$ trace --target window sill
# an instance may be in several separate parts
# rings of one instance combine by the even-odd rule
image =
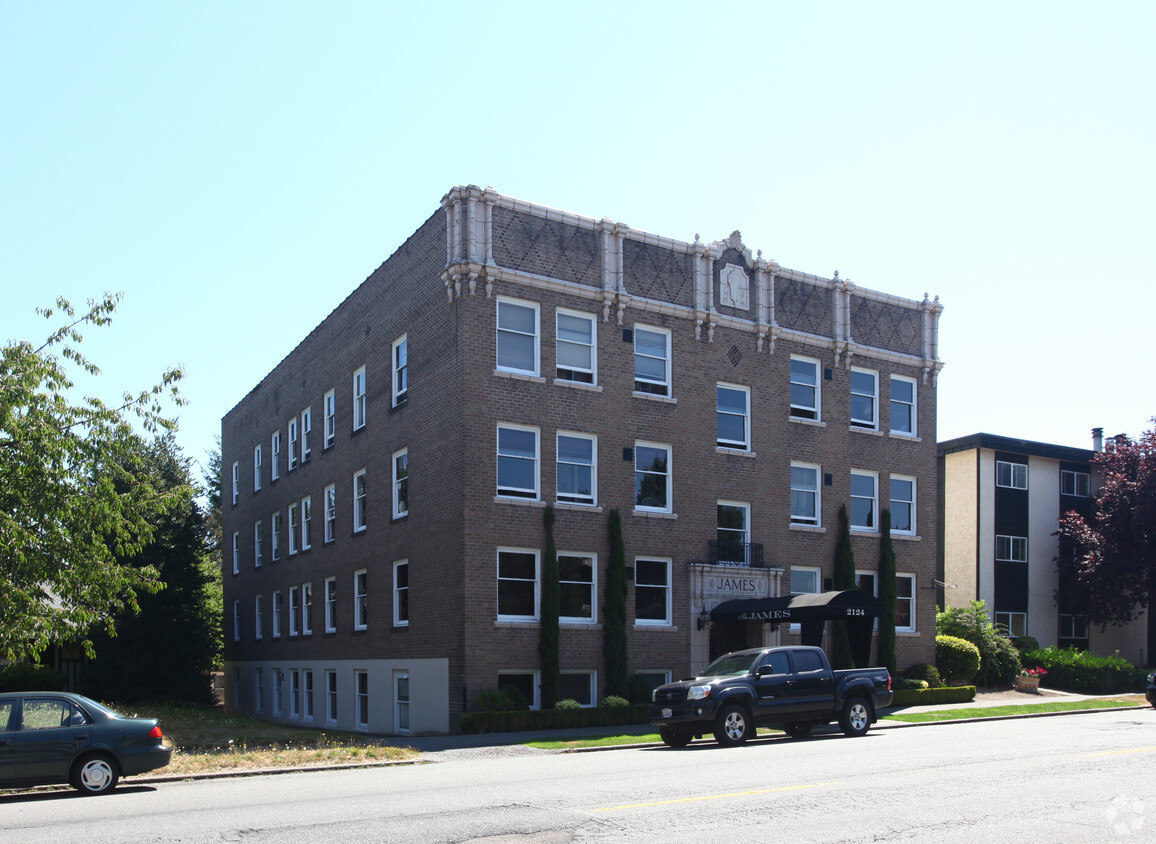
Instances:
[[[634,516],[648,518],[675,520],[678,518],[677,514],[669,512],[665,512],[635,509],[632,511]]]
[[[496,369],[493,373],[494,377],[498,377],[544,384],[546,383],[546,379],[539,375],[520,372],[510,372]]]
[[[921,541],[921,536],[913,534],[908,534],[892,532],[891,537],[893,541],[897,540],[904,541]]]
[[[555,378],[553,384],[557,386],[573,389],[599,393],[603,392],[602,386],[597,384],[590,384]]]
[[[581,504],[569,502],[555,502],[554,507],[559,510],[564,510],[595,513],[601,514],[604,508],[600,505],[590,504]]]
[[[916,443],[921,443],[921,438],[915,435],[901,432],[892,431],[887,435],[891,438]]]
[[[900,637],[911,638],[918,637],[921,635],[918,631],[912,630],[908,630],[896,629],[896,635]]]
[[[533,499],[513,497],[508,497],[497,495],[493,498],[494,503],[519,506],[538,507],[546,507],[545,503],[539,499]]]
[[[852,535],[877,536],[881,533],[876,529],[851,526],[849,530]]]
[[[788,528],[793,531],[798,531],[808,533],[824,534],[828,531],[824,527],[815,525],[791,524]]]
[[[539,626],[540,622],[538,619],[527,619],[523,620],[505,619],[498,618],[494,624],[495,628],[509,628],[513,629],[535,627]]]
[[[641,623],[637,621],[633,625],[633,630],[646,630],[655,631],[676,632],[680,629],[675,625],[667,623]]]
[[[754,458],[757,456],[755,452],[745,449],[733,448],[716,445],[716,453],[743,457]]]
[[[789,422],[801,425],[822,428],[826,428],[826,422],[819,420],[814,420],[803,417],[789,416]]]
[[[669,396],[665,396],[642,392],[634,391],[631,397],[662,403],[673,404],[677,404],[677,399]]]
[[[592,621],[570,621],[560,620],[559,625],[560,629],[585,630],[602,630],[602,624]]]
[[[849,429],[850,432],[880,437],[884,436],[884,433],[880,430],[873,428],[868,428],[850,424]]]

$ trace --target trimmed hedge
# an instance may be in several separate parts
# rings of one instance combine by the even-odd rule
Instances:
[[[980,668],[980,651],[972,642],[957,637],[940,634],[936,638],[936,665],[944,680],[949,683],[967,683],[974,679]]]
[[[571,710],[534,710],[462,713],[459,717],[459,728],[462,733],[487,733],[546,730],[607,726],[622,726],[644,724],[649,721],[649,705],[632,705],[590,708]]]
[[[54,691],[63,690],[67,679],[64,674],[46,665],[26,663],[12,663],[0,670],[0,691],[14,692],[19,691]]]
[[[1062,649],[1051,647],[1024,652],[1023,657],[1024,667],[1044,667],[1048,672],[1040,683],[1045,687],[1086,694],[1112,694],[1144,689],[1146,672],[1136,669],[1131,663],[1119,656],[1099,657],[1074,648]]]
[[[961,687],[944,687],[931,689],[913,690],[898,690],[893,693],[892,707],[927,705],[934,705],[971,702],[976,694],[976,686],[963,686]]]

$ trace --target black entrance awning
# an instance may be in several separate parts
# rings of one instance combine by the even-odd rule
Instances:
[[[710,611],[711,620],[723,622],[729,621],[785,623],[798,623],[804,620],[819,619],[825,620],[859,618],[878,618],[882,612],[882,606],[876,597],[867,592],[857,589],[754,599],[738,599],[722,602]]]

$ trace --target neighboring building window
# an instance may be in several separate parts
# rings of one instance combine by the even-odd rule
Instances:
[[[239,668],[233,668],[233,686],[234,706],[241,707],[242,703],[242,696],[241,673]]]
[[[335,577],[328,577],[324,582],[325,620],[325,633],[332,633],[336,631],[336,611],[337,589]]]
[[[368,673],[363,670],[354,671],[355,681],[356,705],[356,728],[361,729],[368,729],[369,715],[369,692]]]
[[[534,376],[539,375],[539,346],[538,342],[539,314],[538,304],[500,298],[497,303],[497,370]]]
[[[353,429],[358,430],[366,426],[367,416],[366,369],[363,365],[353,374]]]
[[[289,593],[289,606],[288,610],[289,626],[289,637],[297,636],[299,632],[298,623],[300,608],[299,586],[290,586],[288,591]]]
[[[232,464],[232,487],[231,500],[233,506],[237,505],[239,496],[239,462],[235,460]]]
[[[635,621],[636,625],[656,626],[672,624],[671,571],[671,562],[667,560],[645,559],[635,559]]]
[[[538,694],[539,688],[539,677],[537,671],[498,670],[497,675],[497,688],[501,689],[506,686],[513,686],[521,692],[523,698],[529,705],[530,709],[535,710],[541,708]]]
[[[850,479],[850,525],[851,529],[877,531],[877,476],[873,473],[852,471]]]
[[[281,515],[279,511],[271,514],[271,529],[270,533],[271,545],[271,559],[275,562],[280,559],[280,545]]]
[[[326,678],[326,718],[328,723],[332,724],[336,724],[338,716],[338,690],[337,675],[334,670],[326,670],[325,674]]]
[[[408,598],[408,561],[403,560],[393,563],[393,625],[400,627],[409,625]]]
[[[307,408],[301,412],[301,462],[304,463],[309,459],[311,451],[311,435],[312,419],[311,408]]]
[[[497,586],[498,594],[498,620],[530,621],[539,619],[538,560],[537,550],[515,549],[499,549]]]
[[[235,575],[239,573],[239,532],[233,532],[232,545],[233,574]]]
[[[279,430],[272,433],[271,438],[271,462],[270,467],[271,481],[276,481],[279,477],[279,468],[281,444],[281,436]]]
[[[851,370],[851,426],[875,430],[878,426],[878,373],[874,371],[855,369]]]
[[[671,335],[669,330],[636,326],[634,330],[634,362],[635,378],[634,391],[662,396],[671,396],[671,360],[670,347]]]
[[[366,470],[362,469],[355,473],[353,477],[353,529],[355,533],[365,530],[367,522],[366,517]]]
[[[301,681],[299,669],[290,669],[290,717],[295,718],[299,718],[301,714]]]
[[[1086,643],[1089,638],[1089,627],[1087,617],[1082,615],[1062,614],[1059,617],[1059,639],[1064,640],[1082,640]],[[1067,647],[1062,641],[1061,646]]]
[[[287,441],[288,445],[287,452],[287,470],[290,471],[294,470],[297,464],[298,432],[298,420],[294,418],[288,421],[287,428],[288,434]]]
[[[298,505],[296,503],[288,505],[288,552],[290,556],[294,555],[298,552],[297,539],[297,533],[299,525],[298,520]]]
[[[597,704],[596,689],[596,673],[591,671],[563,671],[560,676],[559,698],[574,700],[583,707],[593,707]]]
[[[996,486],[1023,490],[1027,490],[1027,465],[1003,461],[996,461]]]
[[[336,492],[335,485],[328,485],[324,491],[324,542],[329,543],[335,541],[336,523]]]
[[[272,594],[272,608],[271,606],[272,617],[271,621],[272,627],[272,638],[279,639],[281,635],[282,597],[281,590],[274,590]]]
[[[311,497],[307,496],[301,500],[301,544],[302,550],[309,550],[311,547]]]
[[[597,585],[596,581],[597,563],[596,555],[590,554],[576,554],[558,553],[558,561],[561,598],[559,618],[561,622],[576,623],[591,623],[596,621],[596,605]]]
[[[254,525],[254,567],[257,568],[261,567],[263,560],[263,525],[261,521],[257,521]]]
[[[399,406],[407,401],[408,393],[408,342],[407,335],[404,335],[393,343],[392,350],[392,362],[393,366],[392,383],[393,406]]]
[[[790,518],[792,524],[820,526],[820,496],[819,481],[820,467],[806,464],[792,463],[790,479]]]
[[[233,600],[233,642],[239,642],[241,637],[241,623],[240,600]]]
[[[596,437],[589,435],[558,432],[557,437],[556,457],[557,501],[575,504],[595,505],[597,501],[596,483],[597,477],[596,465],[597,441]]]
[[[917,432],[917,419],[916,410],[917,386],[914,379],[894,375],[890,377],[891,394],[890,405],[890,433],[904,435],[915,436]]]
[[[750,538],[749,507],[746,503],[719,501],[717,505],[717,529],[716,533],[718,562],[739,565],[750,565],[749,546]]]
[[[819,361],[812,359],[792,356],[790,360],[790,416],[817,421],[820,417]]]
[[[634,449],[635,463],[635,509],[662,512],[672,512],[671,487],[671,472],[670,447],[665,445],[637,442]]]
[[[916,478],[892,475],[890,481],[891,531],[895,533],[912,535],[916,534]]]
[[[1024,612],[995,612],[995,623],[997,627],[1003,627],[1011,637],[1021,637],[1027,635],[1027,614]]]
[[[354,573],[354,629],[359,630],[367,629],[367,570],[361,570]]]
[[[254,447],[253,456],[253,484],[254,492],[260,491],[262,486],[262,446],[259,444]]]
[[[1021,562],[1028,562],[1027,537],[1016,536],[996,535],[996,560],[1000,561]]]
[[[538,445],[538,429],[500,424],[497,430],[497,495],[533,499],[539,498]]]
[[[560,310],[556,311],[556,376],[559,380],[589,384],[596,384],[596,320],[592,315],[567,311]]]
[[[273,712],[274,716],[280,716],[282,712],[283,678],[283,672],[278,669],[273,669]]]
[[[400,518],[408,515],[408,450],[404,449],[393,454],[393,518]]]
[[[301,589],[302,599],[302,635],[311,635],[312,631],[312,591],[310,582],[302,585]]]
[[[895,627],[898,632],[913,632],[915,628],[916,611],[915,602],[915,575],[898,574],[896,578],[896,604]]]
[[[328,448],[334,445],[336,433],[335,402],[335,390],[330,390],[324,395],[323,402],[324,426],[324,448]]]
[[[750,451],[750,388],[724,384],[718,384],[716,389],[717,395],[717,447]]]
[[[255,710],[259,713],[264,711],[263,676],[264,672],[262,668],[255,668]]]
[[[305,720],[309,721],[313,720],[314,714],[314,694],[313,671],[305,668],[302,672],[303,686],[304,692],[303,696],[304,710],[304,716]]]
[[[410,700],[409,673],[405,670],[397,670],[393,671],[394,685],[395,717],[395,732],[406,734],[410,733]]]
[[[1071,496],[1090,497],[1090,477],[1088,473],[1063,470],[1061,472],[1061,494]]]

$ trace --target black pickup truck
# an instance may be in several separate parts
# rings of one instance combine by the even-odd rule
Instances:
[[[822,648],[801,646],[750,649],[729,653],[715,660],[699,677],[663,685],[654,691],[649,715],[664,742],[671,747],[685,747],[691,740],[712,732],[719,744],[738,747],[754,735],[756,725],[781,724],[789,735],[798,739],[807,736],[813,726],[838,720],[845,736],[863,736],[876,719],[877,709],[891,705],[891,678],[886,668],[832,670]]]

